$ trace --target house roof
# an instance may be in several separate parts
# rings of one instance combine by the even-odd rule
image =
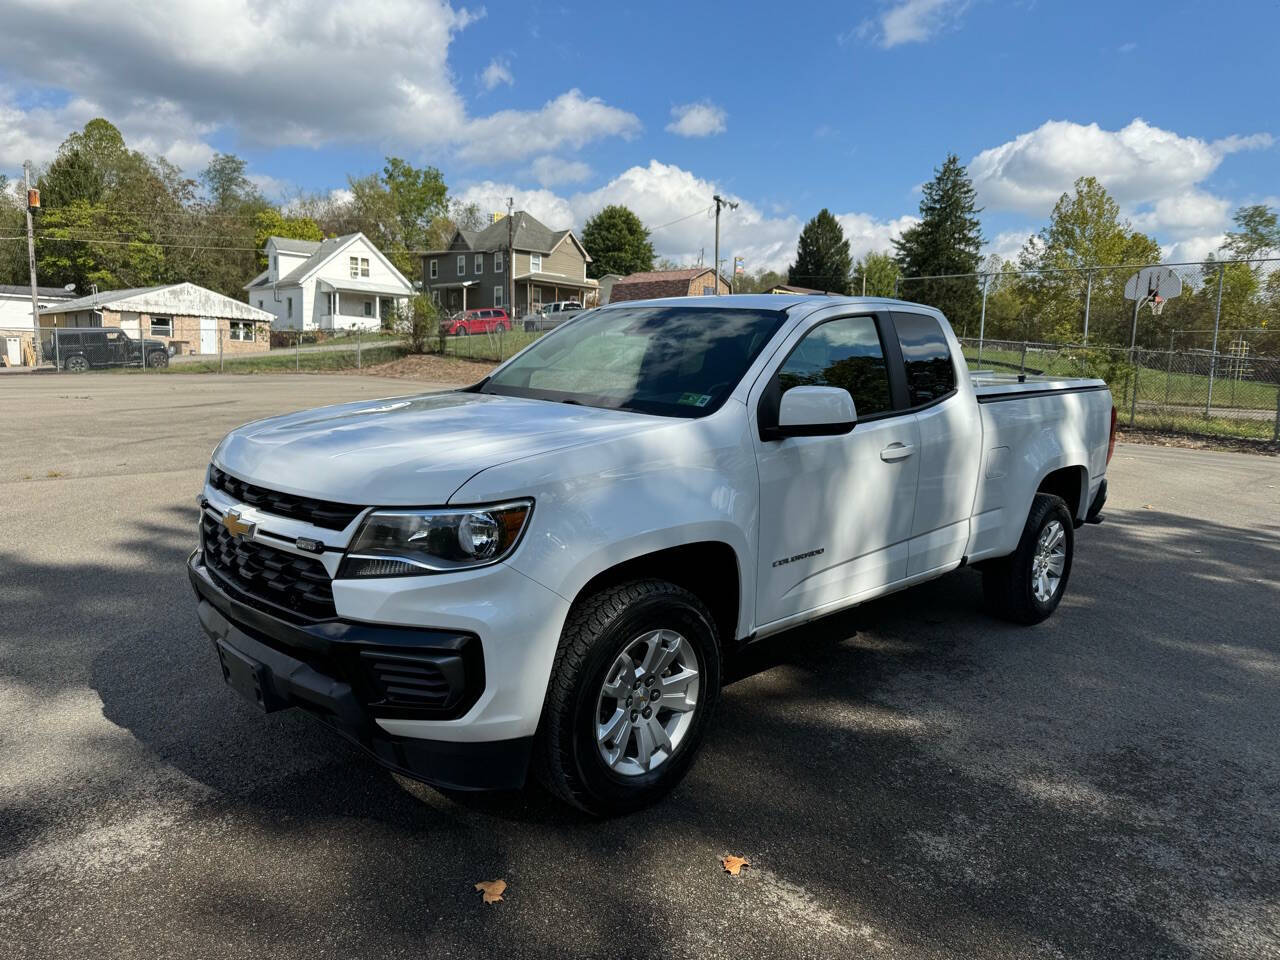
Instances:
[[[665,271],[649,271],[630,274],[614,282],[610,294],[610,302],[682,296],[688,295],[690,284],[699,277],[714,273],[711,267],[697,267]]]
[[[51,299],[66,300],[75,298],[76,294],[57,287],[37,286],[37,297],[43,299]],[[29,298],[31,294],[31,286],[21,285],[0,285],[0,295],[9,296],[19,296]]]
[[[273,236],[268,241],[280,252],[311,255],[320,246],[322,241],[311,241]]]
[[[571,230],[552,230],[525,211],[516,211],[511,216],[515,226],[511,231],[512,244],[516,250],[550,254],[568,237],[572,237],[587,262],[592,260]],[[509,228],[508,219],[504,217],[478,231],[461,228],[456,229],[454,241],[460,236],[470,251],[493,251],[506,250],[508,246]],[[450,249],[425,251],[427,255],[455,252],[451,245]]]
[[[271,237],[268,242],[274,243],[278,250],[309,254],[307,258],[273,283],[269,280],[269,271],[265,271],[246,284],[243,289],[250,290],[258,287],[287,286],[300,284],[312,273],[351,242],[357,239],[365,239],[371,249],[395,275],[404,281],[404,286],[412,289],[412,285],[388,259],[359,231],[345,235],[326,239],[320,242],[291,240],[287,238]],[[291,244],[294,249],[290,250],[281,244]]]
[[[795,285],[785,284],[777,284],[765,292],[772,294],[786,294],[788,293],[810,295],[826,295],[828,291]]]
[[[108,291],[55,304],[40,311],[41,316],[89,310],[111,309],[122,312],[130,312],[223,317],[246,320],[269,321],[274,318],[271,313],[191,283],[178,283],[169,285]]]

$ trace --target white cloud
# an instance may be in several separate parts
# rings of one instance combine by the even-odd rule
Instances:
[[[984,257],[991,256],[998,256],[1004,261],[1015,260],[1027,241],[1036,231],[1027,227],[1027,229],[1002,231],[991,240],[983,252]]]
[[[725,132],[727,115],[723,109],[707,101],[674,106],[671,110],[672,122],[665,127],[667,131],[685,137],[702,137]]]
[[[672,164],[651,160],[647,165],[631,167],[597,189],[562,196],[546,189],[524,189],[508,184],[485,181],[462,190],[461,201],[478,203],[482,211],[505,209],[505,197],[513,196],[518,209],[525,209],[552,228],[581,227],[589,217],[611,202],[626,205],[652,230],[652,239],[658,255],[680,262],[696,262],[700,256],[709,264],[714,246],[714,227],[711,215],[711,197],[717,193],[739,202],[739,208],[721,212],[721,254],[728,259],[742,255],[749,270],[782,269],[794,258],[795,246],[803,221],[795,215],[768,214],[754,204],[726,192],[723,187]],[[910,216],[884,222],[862,213],[837,214],[856,258],[871,250],[887,250],[891,239],[916,220]]]
[[[592,173],[590,166],[584,162],[568,160],[550,155],[545,155],[534,158],[529,167],[535,180],[544,187],[564,183],[574,183],[586,180]]]
[[[44,162],[67,133],[94,115],[104,115],[119,125],[129,141],[193,162],[212,152],[207,143],[214,132],[228,131],[245,144],[265,146],[319,146],[331,143],[380,143],[400,149],[456,148],[465,159],[485,158],[472,142],[508,127],[515,132],[500,141],[502,159],[514,159],[639,130],[635,116],[571,90],[536,111],[505,111],[492,117],[472,116],[456,88],[448,57],[452,38],[484,13],[453,7],[443,0],[370,0],[358,5],[334,5],[323,0],[295,0],[286,4],[263,4],[248,0],[9,0],[5,21],[24,26],[5,35],[5,74],[23,78],[22,101],[60,91],[67,103],[59,107],[28,107],[12,94],[0,97],[0,165],[11,168],[25,156]]]
[[[1067,121],[1050,121],[999,146],[983,151],[971,160],[968,168],[978,192],[979,203],[990,211],[1009,210],[1045,218],[1063,192],[1070,192],[1077,177],[1095,176],[1137,228],[1154,235],[1179,257],[1194,249],[1193,259],[1213,249],[1229,220],[1232,203],[1199,187],[1232,152],[1268,148],[1274,143],[1270,134],[1235,135],[1212,142],[1158,128],[1138,118],[1119,130],[1104,130],[1096,123],[1085,125]]]
[[[503,84],[510,86],[514,85],[514,78],[508,61],[504,58],[493,58],[481,75],[481,81],[486,90],[492,90]]]
[[[486,117],[467,121],[461,128],[466,140],[457,151],[460,159],[474,161],[505,161],[554,150],[563,146],[577,148],[604,136],[618,136],[631,140],[640,130],[640,122],[633,114],[608,105],[598,98],[587,98],[577,89],[572,89],[548,102],[536,111],[503,110]]]
[[[871,39],[884,48],[891,48],[902,44],[926,42],[942,31],[957,24],[969,6],[969,0],[896,0],[877,16],[862,22],[854,33],[861,39]],[[851,34],[844,34],[839,39],[845,43],[851,38]]]
[[[1047,214],[1062,193],[1069,191],[1077,177],[1096,176],[1123,208],[1132,209],[1190,189],[1213,173],[1226,155],[1236,151],[1269,147],[1273,139],[1266,133],[1209,142],[1181,135],[1151,125],[1139,118],[1117,131],[1104,130],[1096,123],[1086,125],[1067,121],[1050,121],[1001,145],[981,152],[969,162],[969,172],[979,193],[979,203],[990,209],[1013,210],[1040,215]]]

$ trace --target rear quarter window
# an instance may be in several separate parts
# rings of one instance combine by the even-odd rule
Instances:
[[[930,316],[916,314],[894,313],[893,317],[904,362],[910,407],[925,405],[944,397],[956,389],[955,370],[946,338],[938,320]]]

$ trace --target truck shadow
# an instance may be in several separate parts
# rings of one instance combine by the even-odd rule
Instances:
[[[263,717],[222,686],[209,644],[197,627],[182,562],[191,545],[191,510],[176,507],[135,523],[119,545],[121,565],[34,564],[1,552],[7,613],[0,627],[0,674],[41,701],[87,685],[102,699],[102,713],[142,750],[105,752],[94,761],[113,776],[62,779],[3,806],[4,854],[17,856],[55,823],[48,791],[85,791],[106,808],[143,760],[174,769],[198,785],[190,800],[210,817],[232,816],[244,834],[287,846],[323,828],[362,851],[325,864],[342,875],[341,888],[362,891],[363,926],[391,944],[419,942],[428,911],[443,944],[472,944],[471,922],[448,891],[496,871],[540,878],[525,904],[559,910],[587,950],[609,951],[618,915],[676,928],[711,906],[696,899],[686,904],[646,894],[685,870],[681,858],[740,852],[753,858],[766,885],[758,923],[799,922],[787,897],[811,899],[838,920],[812,931],[823,950],[849,950],[860,923],[888,944],[945,944],[958,954],[1061,952],[1083,956],[1220,953],[1224,930],[1261,931],[1265,904],[1280,888],[1280,848],[1272,813],[1280,784],[1274,704],[1280,689],[1280,648],[1274,629],[1280,538],[1147,510],[1084,532],[1068,598],[1058,617],[1030,630],[999,624],[980,614],[977,577],[968,570],[760,642],[731,663],[719,714],[692,773],[668,800],[632,817],[603,823],[576,816],[535,790],[515,795],[444,795],[392,776],[297,711]],[[192,903],[192,929],[214,936],[237,905],[266,904],[286,918],[298,907],[287,891],[210,863]],[[660,855],[624,883],[612,865],[658,836]],[[555,953],[554,929],[525,932],[528,953]]]

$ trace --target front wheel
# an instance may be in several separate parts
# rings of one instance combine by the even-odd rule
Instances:
[[[535,753],[535,774],[552,793],[585,811],[601,816],[632,811],[655,801],[675,786],[690,768],[718,697],[721,671],[720,648],[713,620],[705,605],[690,592],[663,580],[640,580],[609,588],[579,604],[567,620],[553,667]]]
[[[86,358],[82,356],[73,356],[65,361],[64,368],[68,371],[76,373],[88,372],[90,366]]]
[[[154,351],[147,355],[147,366],[154,368],[166,368],[169,364],[169,358],[166,352],[162,351]]]
[[[1023,624],[1035,624],[1047,619],[1060,603],[1070,575],[1074,548],[1074,527],[1071,514],[1063,499],[1039,492],[1035,497],[1017,548],[1012,555],[988,563],[983,569],[984,597],[989,610],[999,617]]]

